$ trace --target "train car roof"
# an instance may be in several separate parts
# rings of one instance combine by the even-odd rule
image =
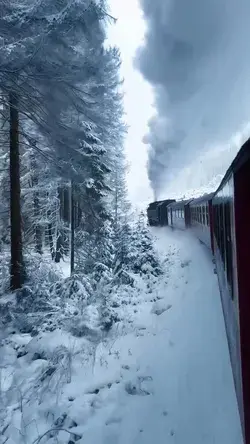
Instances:
[[[148,206],[148,209],[150,209],[154,208],[162,202],[164,201],[153,201],[155,202],[151,202]]]
[[[214,194],[216,194],[224,185],[229,180],[230,176],[238,171],[250,158],[250,137],[242,146],[231,164],[225,174],[219,186]]]
[[[176,209],[178,209],[182,208],[186,205],[190,203],[193,199],[185,199],[187,200],[182,200],[174,202],[169,205],[169,207]]]
[[[190,204],[191,206],[194,205],[204,202],[206,202],[212,199],[214,195],[214,192],[210,193],[208,193],[201,196],[197,198],[194,198]]]
[[[176,201],[174,200],[176,199],[169,199],[165,200],[159,203],[158,206],[168,205]]]
[[[164,200],[152,202],[148,205],[148,209],[153,209],[164,204],[168,205],[169,203],[174,202],[175,202],[175,199],[168,199]]]

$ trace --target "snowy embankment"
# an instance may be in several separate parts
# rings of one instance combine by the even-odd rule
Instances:
[[[14,334],[6,340],[1,352],[1,407],[7,406],[1,413],[1,432],[0,443],[14,444],[48,443],[123,444],[168,444],[242,444],[242,439],[230,365],[216,275],[214,275],[211,258],[205,248],[187,234],[164,229],[154,229],[156,244],[164,262],[164,275],[148,280],[137,278],[137,283],[130,293],[124,292],[119,308],[121,322],[115,325],[108,335],[89,341],[87,335],[83,338],[74,338],[68,333],[57,330],[40,334],[32,339],[29,335]]]

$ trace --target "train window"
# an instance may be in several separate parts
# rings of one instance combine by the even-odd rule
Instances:
[[[218,205],[216,205],[213,207],[214,213],[214,232],[217,245],[220,251],[220,244],[219,227],[219,209]]]
[[[216,205],[215,208],[215,218],[214,216],[215,224],[215,235],[218,248],[220,248],[219,243],[219,216],[218,205]]]
[[[214,235],[214,239],[218,245],[217,232],[217,206],[215,205],[214,204],[212,208],[213,214],[213,225],[214,223],[213,229]]]
[[[232,300],[234,296],[233,293],[233,262],[232,248],[231,227],[231,223],[230,206],[230,202],[227,202],[224,207],[225,215],[225,232],[226,254],[226,266],[227,280],[230,288],[231,294]]]
[[[206,206],[206,225],[209,226],[209,213],[208,210],[209,212],[208,204]]]
[[[219,204],[218,204],[216,208],[216,215],[217,231],[217,242],[219,250],[220,250],[221,247],[220,246],[220,219]]]
[[[225,269],[225,248],[224,229],[224,210],[223,208],[224,206],[222,202],[219,206],[219,232],[220,246],[220,250],[223,263]]]

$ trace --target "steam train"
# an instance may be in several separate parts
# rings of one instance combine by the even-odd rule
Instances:
[[[213,256],[216,267],[223,311],[234,382],[245,443],[250,444],[250,138],[243,145],[227,171],[218,188],[215,192],[197,198],[186,200],[178,200],[170,199],[150,203],[147,210],[148,222],[150,226],[169,226],[175,229],[188,229],[203,243],[209,248]]]

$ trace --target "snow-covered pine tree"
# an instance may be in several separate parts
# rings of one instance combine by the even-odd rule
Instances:
[[[11,150],[14,154],[10,159],[16,162],[10,167],[15,169],[17,174],[10,176],[15,182],[10,189],[16,194],[11,196],[15,216],[12,220],[12,250],[15,264],[11,274],[15,282],[12,287],[21,287],[21,274],[20,270],[22,251],[20,205],[19,152],[19,131],[18,124],[20,112],[37,125],[38,130],[52,142],[53,152],[58,152],[60,147],[60,156],[73,146],[75,151],[79,148],[79,138],[84,140],[85,128],[78,125],[77,129],[65,123],[65,117],[69,115],[70,110],[76,110],[79,118],[79,114],[87,114],[89,106],[87,97],[86,82],[94,77],[94,67],[89,63],[93,44],[89,46],[89,37],[94,35],[96,25],[101,30],[99,23],[106,15],[102,3],[98,4],[92,1],[88,2],[50,1],[39,1],[35,3],[29,0],[16,1],[12,0],[6,0],[1,11],[1,38],[4,42],[0,52],[1,68],[0,75],[3,100],[8,106],[11,102]],[[68,164],[65,160],[61,162],[60,169],[68,170]],[[70,26],[74,21],[74,27]],[[104,33],[99,32],[99,36]]]
[[[151,273],[156,276],[161,274],[162,272],[160,260],[154,248],[152,236],[150,232],[146,223],[146,218],[144,214],[140,213],[137,221],[132,230],[132,234],[130,240],[130,247],[128,253],[127,260],[131,270],[136,273],[143,274],[149,274]]]

